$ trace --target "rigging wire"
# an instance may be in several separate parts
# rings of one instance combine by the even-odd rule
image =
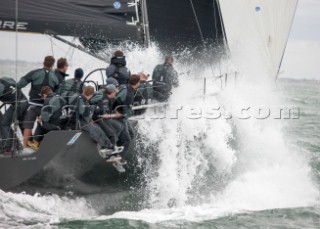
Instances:
[[[214,4],[212,4],[214,15],[214,22],[216,34],[216,42],[218,45],[218,36],[217,21],[216,15],[215,4],[216,0],[213,0],[212,3]],[[219,67],[219,71],[220,75],[222,75],[221,66],[221,60],[219,57],[218,63]],[[221,83],[220,87],[222,88],[222,82],[221,77],[219,77],[220,79],[220,85]],[[218,77],[216,77],[215,82],[217,78]]]
[[[226,34],[225,29],[223,22],[223,18],[221,13],[220,0],[216,0],[218,10],[221,26],[222,36],[223,34],[222,38],[224,50],[226,52],[224,52],[228,60],[229,59],[230,61],[231,57],[231,54],[228,46],[228,42]],[[234,72],[235,76],[235,85],[237,81],[237,71]],[[228,73],[226,73],[226,78],[228,77]],[[227,68],[226,72],[230,71]],[[221,70],[220,71],[220,75],[222,75]],[[228,65],[227,66],[228,68]]]
[[[191,6],[195,19],[199,32],[202,42],[202,44],[205,50],[208,51],[202,31],[198,18],[194,5],[192,0],[189,0],[191,5]],[[215,77],[214,74],[214,69],[212,65],[212,63],[210,63],[210,67],[212,74],[213,77]],[[206,77],[204,77],[204,81],[206,81]]]
[[[203,44],[205,44],[205,42],[201,27],[196,13],[193,2],[191,1],[193,0],[190,0],[191,8],[192,6],[193,13],[195,17],[195,19],[199,32],[200,36],[202,40]]]
[[[15,44],[16,48],[15,53],[15,79],[16,83],[15,98],[16,102],[18,99],[18,89],[17,91],[18,85],[17,86],[18,82],[18,26],[17,28],[18,20],[18,7],[19,1],[17,0],[15,2]],[[14,103],[10,106],[15,106],[13,116],[11,120],[11,123],[14,122],[14,127],[13,136],[17,135],[17,116],[18,104],[16,103]],[[12,144],[13,152],[14,152],[16,148],[15,141],[14,139],[12,142]],[[7,134],[10,134],[10,126],[9,129],[9,133]],[[12,158],[14,154],[12,153]],[[7,140],[9,140],[8,138]]]
[[[50,35],[50,40],[51,48],[52,56],[54,56],[54,52],[53,43],[52,37]]]
[[[212,0],[213,5],[212,3],[214,15],[214,21],[215,29],[216,41],[218,44],[218,35],[217,22],[216,17],[215,2],[217,0]]]

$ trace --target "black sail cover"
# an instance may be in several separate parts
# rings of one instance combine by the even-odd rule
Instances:
[[[0,15],[0,31],[15,31],[17,29],[21,32],[47,33],[59,35],[76,36],[89,38],[113,40],[127,40],[138,41],[142,39],[142,35],[138,26],[136,9],[134,1],[96,0],[7,0],[1,0]],[[16,2],[18,3],[17,12],[18,19],[16,24]]]

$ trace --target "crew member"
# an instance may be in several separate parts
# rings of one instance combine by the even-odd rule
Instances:
[[[111,77],[116,79],[120,85],[125,84],[127,84],[130,76],[130,72],[126,66],[126,60],[124,55],[122,51],[116,51],[111,59],[111,62],[109,66],[106,70],[106,74],[109,79]]]
[[[152,85],[148,80],[149,75],[146,74],[142,72],[142,73],[139,74],[140,78],[140,84],[137,90],[136,96],[134,98],[134,102],[133,102],[135,106],[143,105],[147,105],[150,99],[152,99],[153,91],[153,87]],[[134,115],[139,115],[143,114],[146,110],[147,109],[142,109],[134,111]]]
[[[171,57],[166,57],[165,62],[164,64],[158,65],[155,68],[153,72],[152,78],[153,82],[153,98],[161,102],[165,101],[170,97],[171,93],[172,87],[178,87],[179,84],[178,75],[177,71],[173,68],[173,58]]]
[[[35,120],[40,115],[42,106],[43,106],[43,101],[40,94],[41,88],[44,86],[48,86],[54,91],[58,89],[59,83],[57,78],[52,70],[55,60],[53,56],[46,56],[43,63],[43,68],[34,70],[30,72],[20,79],[17,85],[18,89],[20,89],[31,83],[31,88],[29,94],[29,107],[26,114],[24,122],[23,145],[24,147],[28,147],[27,143],[31,135]]]
[[[68,75],[69,76],[70,75],[66,73],[68,69],[69,64],[68,63],[66,58],[59,58],[57,62],[57,67],[54,72],[59,81],[60,86]]]
[[[35,150],[38,150],[40,143],[43,139],[43,135],[47,133],[52,130],[59,130],[63,129],[64,125],[60,119],[62,115],[63,108],[66,104],[66,102],[60,94],[53,93],[52,89],[48,86],[43,86],[40,93],[44,101],[43,107],[41,111],[41,114],[38,119],[38,124],[35,133],[34,141],[28,141],[28,145]]]
[[[104,91],[101,99],[96,103],[97,105],[94,112],[93,119],[100,127],[105,133],[110,140],[113,145],[116,145],[118,140],[119,135],[120,135],[124,128],[123,129],[123,124],[119,121],[110,117],[113,115],[117,118],[120,118],[121,114],[117,112],[114,113],[112,110],[113,106],[114,99],[118,90],[113,84],[108,84],[110,85],[107,85]]]
[[[61,87],[61,91],[60,89],[61,94],[66,100],[68,103],[69,98],[73,96],[75,94],[80,94],[82,93],[83,85],[82,78],[84,74],[84,72],[82,68],[77,68],[74,73],[74,78],[66,80],[64,82]]]
[[[122,154],[124,156],[126,155],[129,144],[127,144],[128,140],[126,139],[130,139],[129,143],[134,136],[133,130],[130,124],[127,119],[127,118],[133,114],[131,105],[132,107],[134,99],[134,98],[136,94],[136,89],[139,87],[140,83],[140,76],[135,74],[134,74],[130,76],[128,85],[124,85],[120,86],[119,92],[117,93],[114,104],[113,106],[116,111],[121,113],[122,117],[119,119],[122,123],[124,126],[124,130],[119,137],[119,145],[123,145],[125,148]]]
[[[16,118],[19,123],[20,130],[23,134],[23,123],[24,117],[28,107],[27,97],[22,93],[20,89],[16,90],[16,81],[11,78],[7,77],[2,77],[0,80],[0,100],[2,103],[10,105],[10,106],[5,112],[3,116],[2,116],[0,129],[1,131],[1,139],[3,140],[2,144],[4,152],[4,154],[9,155],[12,153],[12,142],[14,142],[8,138],[14,139],[13,135],[9,137],[11,123],[12,124]]]
[[[84,88],[83,93],[79,96],[77,106],[77,111],[81,129],[89,134],[90,137],[101,147],[100,152],[101,153],[107,156],[109,155],[109,156],[114,152],[119,152],[118,148],[111,143],[99,126],[95,124],[92,120],[93,110],[94,112],[94,106],[90,106],[90,99],[93,97],[94,93],[94,88],[89,85]],[[118,158],[121,159],[121,157]]]

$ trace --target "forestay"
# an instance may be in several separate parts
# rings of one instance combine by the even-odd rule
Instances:
[[[277,77],[287,42],[297,5],[298,0],[219,0],[221,14],[225,30],[226,40],[233,61],[240,70],[249,70],[248,63],[258,69],[273,77]]]

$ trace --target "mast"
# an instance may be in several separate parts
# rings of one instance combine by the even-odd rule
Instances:
[[[144,43],[146,47],[149,47],[150,45],[150,40],[149,23],[147,7],[147,3],[146,0],[141,0],[141,4],[142,22],[142,26],[144,38]]]

